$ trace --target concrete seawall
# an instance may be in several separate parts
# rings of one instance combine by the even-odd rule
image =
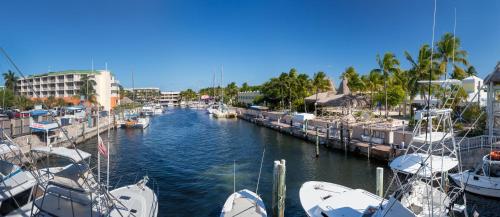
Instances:
[[[315,144],[318,138],[319,144],[329,149],[332,149],[346,151],[358,155],[367,157],[373,159],[384,161],[388,161],[402,153],[400,150],[394,149],[387,145],[371,145],[368,143],[351,138],[352,133],[351,129],[347,128],[343,129],[339,136],[333,133],[325,126],[329,124],[325,122],[316,121],[316,123],[310,123],[310,125],[305,127],[301,127],[293,124],[293,121],[287,120],[291,117],[278,118],[278,120],[274,121],[270,118],[265,118],[257,116],[246,114],[240,111],[238,114],[238,118],[276,131],[296,137]]]

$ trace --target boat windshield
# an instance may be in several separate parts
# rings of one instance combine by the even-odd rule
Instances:
[[[2,179],[4,179],[10,175],[14,169],[15,166],[12,164],[4,161],[0,161],[0,174],[2,177]]]

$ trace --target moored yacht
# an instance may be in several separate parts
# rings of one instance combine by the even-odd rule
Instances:
[[[157,217],[158,203],[155,192],[146,185],[150,179],[146,177],[135,184],[112,190],[108,192],[107,188],[96,179],[86,161],[90,158],[90,154],[77,149],[71,149],[60,147],[55,148],[47,147],[38,147],[34,149],[35,154],[40,154],[48,158],[60,157],[72,161],[69,165],[62,167],[51,167],[39,170],[43,177],[47,177],[43,181],[39,183],[41,191],[35,194],[40,195],[31,202],[12,212],[7,216],[114,216],[132,216],[153,217]]]
[[[491,153],[483,157],[483,162],[482,167],[474,170],[468,170],[461,173],[450,174],[450,175],[454,182],[458,184],[458,185],[465,184],[465,189],[466,191],[485,196],[494,197],[500,198],[500,151],[492,151]]]
[[[164,110],[162,106],[160,106],[162,105],[158,103],[156,104],[155,104],[153,108],[155,109],[153,111],[154,115],[160,115],[164,113]]]
[[[152,116],[154,113],[154,109],[152,105],[146,104],[148,105],[144,105],[142,108],[142,114],[145,116]]]

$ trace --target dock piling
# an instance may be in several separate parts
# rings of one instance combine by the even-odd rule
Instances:
[[[383,197],[383,175],[384,169],[381,167],[377,167],[376,170],[376,194],[381,197]]]
[[[327,142],[329,140],[330,136],[330,125],[331,124],[327,123],[326,130],[326,136]]]
[[[317,126],[316,129],[316,158],[319,158],[319,131]]]
[[[340,135],[341,145],[344,146],[345,151],[347,151],[347,147],[344,140],[344,132],[343,123],[340,123]]]
[[[285,204],[286,190],[285,178],[286,176],[286,162],[283,158],[281,161],[274,161],[273,182],[272,204],[272,208],[273,216],[276,217],[284,217]]]

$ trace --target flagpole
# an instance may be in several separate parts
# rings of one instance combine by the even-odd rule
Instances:
[[[110,150],[109,147],[110,141],[109,143],[110,137],[110,125],[111,111],[111,107],[108,112],[108,117],[107,136],[107,164],[106,181],[106,189],[109,193],[109,182],[110,164],[110,158],[109,154]],[[106,71],[108,74],[107,62],[106,64]]]

